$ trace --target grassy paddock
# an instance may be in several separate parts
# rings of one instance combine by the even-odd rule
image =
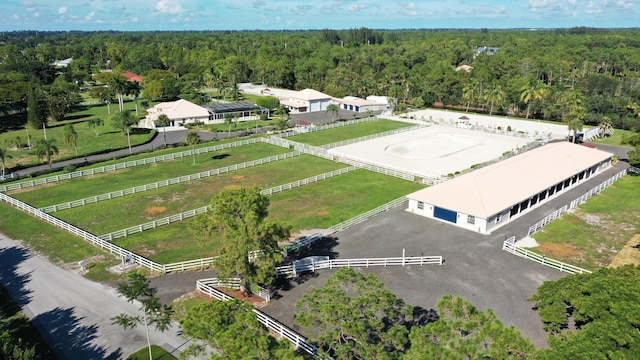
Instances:
[[[640,229],[637,220],[640,215],[640,176],[626,176],[582,205],[573,214],[565,214],[562,218],[551,223],[538,233],[533,236],[539,244],[538,251],[552,258],[592,270],[608,266],[616,255],[623,247]]]
[[[197,155],[195,166],[191,157],[184,158],[123,169],[112,172],[68,180],[9,192],[11,196],[37,207],[45,206],[88,197],[147,184],[154,182],[228,166],[283,153],[290,152],[290,150],[263,143],[259,143]]]
[[[364,170],[359,170],[347,174],[280,193],[272,195],[269,209],[270,219],[280,220],[293,226],[292,230],[294,234],[302,230],[325,228],[334,225],[384,204],[399,197],[420,189],[425,186]],[[206,243],[198,243],[187,226],[188,220],[122,238],[114,241],[119,245],[159,262],[168,263],[193,259],[215,255],[217,248],[221,245],[215,236]],[[360,191],[364,188],[370,189],[366,192]]]
[[[362,123],[320,131],[307,133],[293,136],[287,138],[294,141],[317,146],[336,142],[360,137],[384,132],[406,127],[413,126],[413,124],[390,120],[378,120],[376,121]]]
[[[161,188],[58,212],[54,214],[61,219],[97,235],[136,225],[207,205],[212,195],[226,188],[243,187],[255,185],[261,188],[266,188],[346,167],[346,165],[307,155],[296,157],[211,177]]]

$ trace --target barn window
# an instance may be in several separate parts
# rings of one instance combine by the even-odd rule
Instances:
[[[475,216],[469,215],[468,216],[467,221],[468,223],[473,225],[474,223],[475,225]]]
[[[423,210],[424,208],[424,202],[420,201],[418,201],[417,207],[419,208],[417,209]]]
[[[501,222],[502,218],[502,214],[498,214],[495,219],[495,223],[497,223]]]

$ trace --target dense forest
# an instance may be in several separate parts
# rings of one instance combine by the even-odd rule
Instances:
[[[314,88],[336,97],[382,95],[397,99],[397,109],[450,105],[482,112],[564,121],[566,116],[577,111],[584,125],[596,125],[606,120],[617,128],[640,130],[640,29],[609,30],[586,28],[547,30],[374,30],[363,28],[350,30],[218,32],[13,32],[0,34],[0,112],[26,110],[29,89],[36,85],[47,93],[69,93],[75,84],[81,88],[93,80],[92,75],[108,68],[116,73],[129,71],[145,76],[141,96],[152,100],[184,98],[203,102],[202,87],[226,88],[242,82],[251,82],[292,89]],[[66,58],[74,59],[69,67],[56,69],[51,63]],[[455,70],[462,65],[472,66],[472,71]]]

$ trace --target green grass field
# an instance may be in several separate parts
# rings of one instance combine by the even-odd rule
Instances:
[[[546,226],[542,231],[533,236],[540,245],[536,250],[552,258],[591,270],[608,266],[615,256],[632,237],[640,231],[640,225],[637,220],[640,215],[640,176],[625,176],[610,187],[581,205],[574,213],[563,215],[561,219],[555,221]]]
[[[220,175],[161,188],[67,210],[56,212],[55,216],[67,222],[98,235],[147,222],[174,214],[208,205],[212,195],[226,188],[257,186],[261,188],[266,188],[298,180],[345,167],[344,165],[308,155],[301,156]]]
[[[424,185],[414,183],[365,170],[358,170],[353,172],[291,190],[275,194],[270,197],[269,219],[282,221],[292,226],[292,231],[294,235],[302,230],[322,229],[332,226],[414,191],[424,188]],[[198,243],[188,228],[188,220],[114,240],[116,244],[148,257],[157,262],[168,263],[215,255],[220,244],[217,238],[213,236],[207,243]],[[359,191],[364,187],[370,190],[366,192]]]
[[[118,111],[117,105],[111,104],[111,116],[107,112],[107,107],[104,105],[87,107],[87,109],[75,112],[67,116],[64,121],[49,123],[46,129],[47,139],[56,139],[56,145],[59,149],[59,154],[53,157],[54,161],[76,157],[74,146],[64,144],[64,126],[71,123],[78,134],[78,156],[114,149],[126,148],[128,145],[126,136],[118,129],[111,126],[111,119]],[[21,130],[12,130],[0,133],[0,145],[6,149],[9,156],[6,160],[6,165],[9,169],[17,164],[28,166],[39,164],[34,150],[30,150],[26,147],[17,150],[10,147],[9,143],[19,137],[22,144],[26,146],[27,142],[27,131],[33,145],[40,139],[44,138],[44,130],[25,129],[23,125]],[[153,137],[155,131],[144,129],[135,129],[131,134],[132,146],[145,143]],[[97,128],[101,134],[97,137],[94,130],[87,125],[87,121],[94,118],[101,118],[104,122],[104,126]],[[133,102],[127,102],[124,107],[135,114]],[[139,108],[140,117],[144,117],[146,113],[143,109]]]
[[[412,124],[397,121],[387,120],[379,120],[377,121],[367,122],[320,131],[307,133],[293,136],[286,138],[294,141],[304,143],[316,146],[327,144],[374,134],[393,130],[406,127],[413,126]]]
[[[174,356],[165,350],[161,347],[157,345],[152,344],[151,347],[152,358],[155,360],[177,360],[178,358]],[[130,355],[125,359],[130,360],[149,360],[149,351],[148,347],[145,347]]]
[[[26,188],[7,193],[13,197],[37,207],[41,207],[124,189],[191,174],[220,168],[266,157],[290,152],[291,150],[263,143],[257,143],[244,146],[197,155],[195,166],[191,156],[173,160],[138,166],[107,173],[68,180],[35,187]]]

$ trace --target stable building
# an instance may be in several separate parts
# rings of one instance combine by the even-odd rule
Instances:
[[[339,101],[339,108],[345,110],[361,113],[364,113],[368,111],[375,112],[384,111],[387,107],[387,103],[378,102],[370,100],[365,100],[360,98],[349,96],[344,98]]]
[[[526,213],[609,167],[613,154],[569,142],[560,142],[545,145],[491,165],[479,169],[431,187],[407,195],[409,201],[407,211],[419,215],[438,220],[470,230],[485,234]]]
[[[333,103],[333,98],[329,95],[323,93],[312,89],[305,89],[291,95],[288,99],[283,99],[279,102],[288,108],[291,113],[301,113],[322,111],[326,111],[329,104]]]

